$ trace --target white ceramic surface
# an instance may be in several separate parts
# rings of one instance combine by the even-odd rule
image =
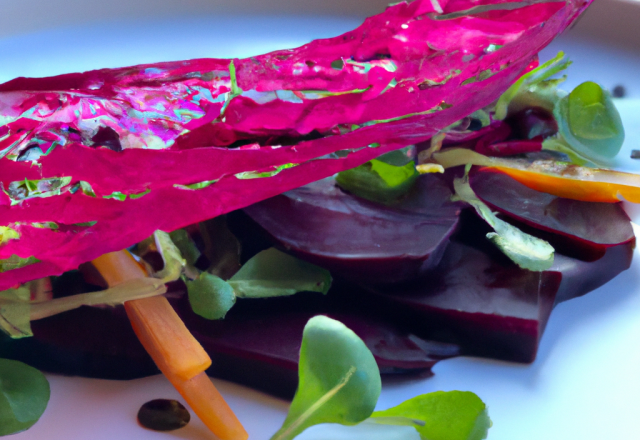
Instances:
[[[433,379],[386,380],[378,408],[386,408],[416,394],[438,390],[460,389],[474,391],[487,403],[494,423],[489,440],[637,439],[636,424],[640,386],[640,348],[640,260],[637,255],[632,268],[602,288],[586,296],[560,305],[551,316],[536,362],[527,366],[481,359],[459,358],[438,363]],[[201,0],[177,1],[75,1],[0,0],[0,83],[17,76],[41,76],[87,69],[184,58],[242,56],[302,44],[313,38],[332,36],[353,28],[367,15],[381,9],[385,1],[357,2],[353,0],[322,2],[283,0],[264,2],[253,0],[226,2]],[[174,433],[156,433],[139,428],[134,417],[140,405],[151,398],[178,398],[177,394],[161,376],[127,382],[92,380],[49,375],[53,392],[47,412],[31,430],[11,437],[16,440],[206,439],[211,437],[198,420]],[[563,48],[576,62],[569,72],[568,87],[590,78],[608,86],[625,85],[629,98],[640,98],[637,74],[640,69],[640,29],[636,28],[640,14],[640,3],[598,0],[579,25],[543,53],[546,58]],[[287,403],[234,384],[215,381],[245,424],[253,440],[267,439],[278,428],[286,413]],[[304,439],[416,439],[411,430],[392,433],[384,429],[319,427],[304,434]],[[640,149],[640,100],[628,99],[619,102],[628,135],[621,157],[623,167],[640,173],[640,161],[627,160],[631,149]],[[640,219],[640,208],[630,207],[635,217]]]

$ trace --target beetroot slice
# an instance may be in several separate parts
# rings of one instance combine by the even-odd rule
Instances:
[[[354,293],[386,313],[392,321],[400,322],[412,332],[424,338],[444,341],[460,345],[463,354],[489,357],[521,362],[534,361],[539,342],[552,309],[558,303],[584,294],[604,284],[630,266],[635,240],[630,240],[606,249],[602,258],[592,262],[588,262],[557,254],[553,268],[543,272],[532,272],[521,269],[501,254],[483,237],[489,228],[472,213],[465,213],[461,231],[450,244],[437,270],[428,276],[404,286],[390,288],[385,291],[371,289]]]
[[[392,206],[386,206],[355,197],[340,190],[332,179],[323,180],[291,191],[245,208],[245,212],[272,237],[281,248],[313,263],[328,269],[332,274],[352,280],[376,283],[391,283],[412,279],[432,269],[438,264],[450,237],[458,224],[458,214],[463,204],[450,202],[452,194],[446,179],[438,175],[430,174],[419,177],[414,187],[404,199]]]
[[[546,239],[558,250],[581,259],[594,260],[603,255],[606,247],[626,243],[634,239],[634,235],[629,218],[622,208],[620,204],[614,204],[578,201],[554,196],[528,188],[505,174],[492,170],[480,169],[471,173],[470,184],[476,195],[493,209],[527,226],[552,233],[548,234],[532,233]]]
[[[317,294],[306,293],[292,297],[263,300],[240,300],[223,321],[209,321],[198,316],[191,309],[186,295],[170,298],[171,303],[189,328],[212,358],[213,364],[207,374],[250,386],[280,396],[291,398],[297,386],[297,364],[304,325],[313,315],[326,314],[344,323],[361,337],[372,352],[383,373],[416,373],[429,374],[431,367],[439,360],[456,355],[460,350],[454,345],[424,340],[408,333],[400,326],[386,322],[352,306],[346,301]],[[110,309],[83,307],[69,312],[33,322],[34,337],[17,340],[0,337],[0,357],[22,360],[37,368],[50,372],[111,379],[130,379],[160,373],[135,336],[122,307]]]

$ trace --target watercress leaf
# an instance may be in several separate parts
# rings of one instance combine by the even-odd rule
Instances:
[[[41,372],[21,362],[5,359],[0,359],[0,436],[12,434],[28,429],[40,418],[46,408],[50,395],[50,389],[48,381]]]
[[[576,87],[571,93],[559,100],[554,110],[554,116],[558,123],[559,137],[577,154],[597,164],[605,163],[616,156],[620,150],[624,141],[624,130],[620,116],[608,92],[593,82],[585,82]]]
[[[195,279],[186,281],[189,301],[192,308],[195,313],[207,319],[213,320],[223,318],[235,303],[236,297],[230,284],[218,277],[207,272],[203,272]]]
[[[23,286],[16,289],[10,289],[0,292],[0,329],[6,333],[12,338],[16,339],[33,336],[30,325],[30,290]]]
[[[326,270],[312,264],[305,262],[274,248],[270,248],[257,254],[244,264],[240,270],[228,280],[238,297],[247,298],[261,298],[292,295],[299,292],[307,291],[327,293],[332,281],[330,273]]]
[[[382,160],[375,159],[358,167],[338,173],[336,177],[336,183],[342,188],[356,195],[365,199],[381,203],[389,204],[398,199],[408,192],[413,186],[419,174],[415,168],[415,162],[411,161],[401,166],[392,165]]]
[[[488,233],[487,238],[491,241],[508,257],[520,267],[533,271],[541,271],[549,269],[553,265],[554,255],[554,248],[546,241],[525,233],[516,227],[498,218],[485,203],[478,199],[468,182],[468,177],[465,173],[465,177],[454,180],[454,188],[458,199],[466,202],[473,206],[478,214],[494,229],[496,233]]]
[[[317,316],[309,320],[304,329],[299,361],[299,384],[287,416],[282,426],[271,440],[285,440],[292,439],[310,426],[323,423],[336,423],[346,425],[354,425],[366,419],[372,414],[381,390],[381,383],[379,369],[373,356],[362,340],[343,324],[325,316]]]
[[[423,440],[481,440],[486,438],[491,424],[486,406],[478,396],[471,392],[453,391],[446,392],[440,391],[418,396],[408,400],[395,407],[382,411],[373,412],[372,419],[378,423],[404,425],[410,424],[418,431]]]

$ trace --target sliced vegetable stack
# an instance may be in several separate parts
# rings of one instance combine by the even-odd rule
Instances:
[[[629,266],[636,240],[620,200],[639,201],[640,178],[605,168],[621,147],[625,132],[609,93],[591,81],[565,93],[557,75],[571,63],[561,54],[539,66],[536,53],[578,16],[590,2],[418,1],[396,4],[345,35],[247,59],[184,61],[87,72],[40,79],[19,78],[0,86],[0,289],[0,325],[13,339],[0,339],[0,356],[21,360],[47,371],[127,379],[162,372],[217,438],[245,440],[247,433],[208,378],[207,373],[294,398],[288,417],[273,439],[288,440],[317,423],[410,425],[425,439],[481,440],[490,426],[485,406],[474,394],[458,392],[423,395],[388,410],[373,412],[380,390],[380,373],[427,373],[438,360],[468,354],[525,362],[532,361],[553,306],[602,285]],[[12,423],[11,433],[29,426]]]

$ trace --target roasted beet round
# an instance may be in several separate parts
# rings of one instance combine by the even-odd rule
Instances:
[[[431,270],[439,263],[450,236],[456,229],[461,204],[451,202],[452,193],[446,179],[439,175],[429,174],[420,177],[414,187],[406,197],[394,205],[386,206],[355,197],[339,189],[330,178],[320,181],[253,205],[244,210],[281,248],[299,257],[328,269],[335,275],[355,281],[366,281],[372,283],[392,283],[412,279]]]
[[[615,204],[579,201],[558,197],[531,189],[502,173],[489,169],[480,169],[470,174],[470,184],[476,195],[493,209],[516,221],[524,229],[549,241],[558,250],[568,255],[585,260],[593,261],[603,256],[607,247],[613,246],[629,242],[635,239],[629,218],[622,208],[620,204]]]

